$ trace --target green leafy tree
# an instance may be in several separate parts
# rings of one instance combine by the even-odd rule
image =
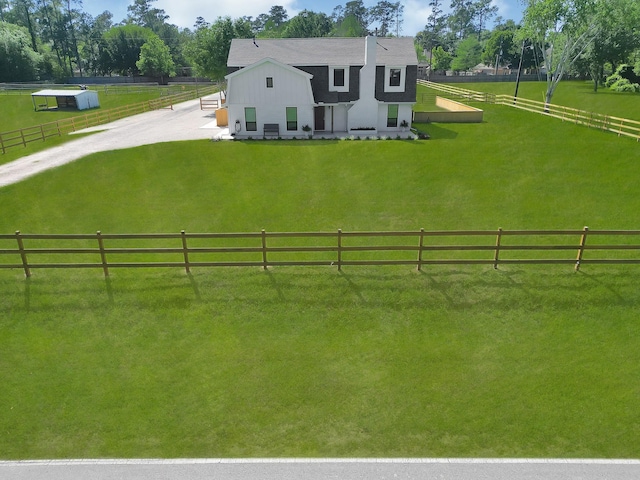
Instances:
[[[403,21],[402,17],[404,10],[404,6],[399,2],[390,2],[385,0],[381,0],[375,5],[369,9],[369,18],[378,24],[378,35],[383,37],[394,34],[399,35]]]
[[[498,7],[492,3],[492,0],[476,0],[472,5],[473,20],[477,31],[477,39],[480,41],[487,24],[493,17],[495,17],[498,11]]]
[[[302,38],[323,37],[329,35],[333,28],[333,24],[328,16],[323,13],[316,13],[312,11],[304,10],[288,22],[283,33],[283,37],[288,38]]]
[[[136,64],[140,57],[141,48],[147,41],[153,33],[150,29],[135,25],[124,25],[114,27],[104,33],[101,42],[102,45],[101,50],[100,65],[102,73],[118,73],[122,75],[134,75],[140,73]]]
[[[438,72],[442,72],[448,70],[451,66],[453,58],[452,54],[444,50],[442,46],[437,46],[433,51],[432,70]]]
[[[159,35],[162,33],[162,27],[169,17],[163,9],[155,8],[151,5],[158,0],[135,0],[132,4],[127,7],[128,14],[127,23],[136,25],[151,29],[155,33]]]
[[[473,4],[472,0],[451,0],[450,9],[451,7],[451,13],[447,18],[447,24],[452,34],[459,40],[471,35],[474,31],[474,27],[473,23],[474,15]]]
[[[595,24],[597,33],[593,41],[587,47],[582,55],[576,62],[578,69],[581,73],[588,72],[594,82],[594,91],[598,90],[598,85],[603,82],[605,74],[605,64],[610,64],[614,70],[622,63],[626,63],[640,42],[640,4],[635,0],[611,0],[596,4]]]
[[[92,75],[98,75],[100,71],[100,58],[102,45],[101,41],[103,34],[112,28],[112,13],[105,11],[94,18],[87,13],[83,13],[79,21],[79,33],[81,40],[81,53],[84,60],[85,67]]]
[[[32,81],[37,79],[40,66],[43,60],[43,56],[31,48],[30,35],[27,28],[5,22],[0,22],[0,82],[17,82]]]
[[[186,57],[192,62],[196,75],[203,76],[216,80],[222,80],[227,72],[227,60],[232,38],[251,38],[253,34],[251,22],[241,19],[234,21],[230,17],[218,18],[211,26],[198,29],[193,39],[185,48]]]
[[[136,63],[138,69],[144,75],[156,77],[160,77],[160,83],[164,84],[164,77],[175,76],[175,65],[173,61],[169,47],[156,35],[152,34],[145,43],[141,47],[139,59]]]
[[[547,87],[545,97],[546,103],[550,103],[557,86],[567,72],[593,41],[598,32],[598,25],[596,21],[596,8],[598,4],[610,0],[527,0],[521,32],[521,37],[529,39],[540,47],[547,74]]]
[[[456,54],[451,63],[451,68],[455,71],[465,71],[470,69],[477,65],[481,60],[482,50],[482,46],[475,36],[470,36],[460,42],[457,49]]]
[[[38,37],[36,9],[33,0],[15,0],[12,2],[5,2],[6,6],[13,4],[11,10],[8,12],[6,20],[11,23],[27,28],[29,35],[32,50],[38,53],[38,44],[37,39]]]
[[[344,7],[340,5],[334,8],[332,19],[334,23],[334,35],[340,37],[357,37],[364,36],[368,33],[369,17],[368,10],[364,5],[363,0],[354,0],[346,3]]]
[[[277,29],[281,27],[288,19],[288,15],[286,9],[282,6],[276,5],[272,6],[269,12],[268,19],[273,25],[273,27]]]

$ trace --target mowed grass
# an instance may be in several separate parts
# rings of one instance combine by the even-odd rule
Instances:
[[[28,282],[19,270],[0,270],[0,378],[3,384],[0,447],[3,458],[293,456],[639,457],[640,351],[637,347],[640,271],[636,266],[585,267],[577,274],[568,266],[508,266],[495,271],[489,267],[428,267],[420,274],[410,267],[295,268],[194,270],[191,276],[179,270],[114,270],[107,281],[100,271],[37,270]],[[430,141],[196,142],[160,145],[98,154],[0,190],[0,232],[46,233],[219,231],[352,230],[518,228],[637,228],[639,146],[631,140],[515,110],[487,105],[485,123],[478,125],[425,125]]]
[[[565,106],[581,110],[640,121],[640,94],[628,92],[622,93],[600,87],[596,93],[593,88],[593,82],[572,80],[573,81],[564,81],[559,84],[552,98],[552,104]],[[515,92],[515,82],[503,83],[467,83],[454,85],[462,88],[489,93],[502,94],[513,96]],[[540,82],[521,82],[518,89],[518,96],[540,102],[545,102],[546,81]]]
[[[92,109],[83,111],[68,109],[35,111],[30,93],[10,94],[0,95],[0,108],[2,112],[0,119],[0,132],[6,132],[38,125],[77,116],[81,116],[96,111]],[[160,97],[160,90],[156,88],[149,88],[147,92],[142,91],[131,94],[106,94],[103,89],[97,89],[101,109],[108,109],[142,102]],[[48,104],[52,104],[50,99]]]
[[[94,109],[80,111],[73,109],[67,109],[40,111],[35,111],[30,93],[16,93],[0,95],[0,133],[12,132],[17,130],[88,114],[90,115],[98,110]],[[133,87],[135,93],[126,93],[126,87],[111,88],[107,94],[103,86],[92,87],[98,91],[101,111],[139,103],[158,98],[161,94],[161,90],[157,87]],[[62,137],[50,137],[45,141],[37,141],[29,143],[24,147],[21,145],[9,148],[4,154],[0,153],[0,165],[4,164],[33,153],[67,142],[75,137],[66,135]],[[170,91],[178,93],[193,87],[190,86],[172,86]]]

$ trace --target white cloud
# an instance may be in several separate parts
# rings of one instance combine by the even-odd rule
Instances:
[[[425,0],[407,0],[403,2],[404,10],[402,29],[401,35],[408,36],[415,36],[417,32],[424,30],[428,18],[431,13],[431,9]]]
[[[212,23],[219,17],[229,16],[234,19],[246,16],[256,17],[260,14],[268,12],[274,4],[280,5],[284,7],[291,18],[299,12],[293,6],[296,0],[279,0],[275,4],[273,0],[250,0],[222,1],[218,0],[206,2],[199,0],[158,0],[154,6],[164,10],[170,17],[169,22],[181,27],[193,28],[192,27],[197,17],[203,17],[207,22]]]

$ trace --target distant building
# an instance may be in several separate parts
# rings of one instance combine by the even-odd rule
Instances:
[[[97,92],[85,88],[80,90],[42,90],[31,94],[35,110],[40,110],[64,108],[69,108],[81,110],[92,108],[96,108],[100,106]]]

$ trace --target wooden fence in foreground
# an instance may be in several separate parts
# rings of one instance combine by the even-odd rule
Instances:
[[[625,136],[633,138],[640,143],[640,121],[611,116],[532,100],[506,95],[498,95],[479,92],[437,83],[419,80],[419,84],[459,99],[471,102],[478,102],[498,104],[549,116],[581,125],[615,133],[619,136]]]
[[[499,265],[522,264],[549,264],[572,265],[577,271],[582,265],[613,264],[640,264],[640,230],[590,230],[586,227],[581,230],[528,230],[412,231],[372,232],[297,232],[215,233],[123,234],[26,234],[0,235],[0,269],[22,269],[29,278],[33,269],[59,269],[100,268],[107,277],[111,268],[180,267],[189,272],[192,267],[260,267],[264,269],[276,266],[335,266],[339,271],[345,266],[411,265],[419,270],[428,265],[490,265],[497,269]]]
[[[4,155],[9,148],[21,146],[26,147],[28,143],[39,141],[46,141],[48,138],[103,124],[133,115],[166,108],[173,109],[174,104],[197,98],[198,95],[207,95],[215,92],[216,86],[203,87],[198,90],[188,90],[178,94],[165,96],[151,100],[106,110],[97,109],[86,113],[60,120],[22,129],[0,133],[0,149]]]

